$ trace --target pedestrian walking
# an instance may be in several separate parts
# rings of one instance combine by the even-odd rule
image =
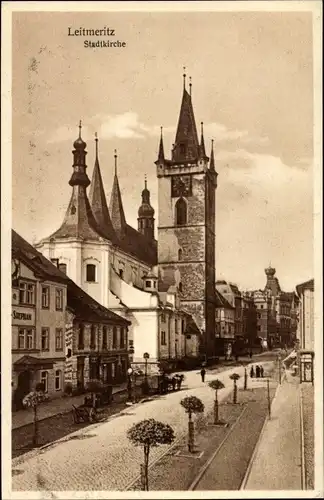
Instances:
[[[203,383],[205,380],[205,376],[206,372],[204,368],[202,368],[200,372],[202,381]]]
[[[251,351],[250,349],[249,354],[250,359],[252,359],[252,349]]]
[[[250,370],[250,378],[254,378],[254,373],[255,375],[254,370],[253,364]]]
[[[262,365],[260,367],[260,377],[263,378],[264,376],[264,369]]]
[[[256,367],[256,378],[259,378],[260,376],[260,368],[258,364]]]

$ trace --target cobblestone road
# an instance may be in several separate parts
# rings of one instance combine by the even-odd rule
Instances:
[[[146,418],[154,418],[170,424],[174,428],[176,437],[181,437],[187,430],[187,417],[179,403],[182,398],[189,394],[195,395],[201,398],[207,410],[211,410],[215,393],[207,385],[208,380],[216,378],[215,374],[207,374],[205,385],[197,372],[187,372],[185,382],[188,388],[130,408],[121,415],[107,422],[91,426],[67,436],[64,441],[60,441],[43,450],[37,450],[33,456],[24,456],[12,461],[12,491],[24,490],[77,491],[102,490],[124,490],[129,483],[137,477],[142,459],[142,450],[133,446],[126,437],[126,432],[132,424]],[[243,375],[243,368],[232,368],[216,375],[225,384],[226,388],[220,392],[220,399],[225,398],[232,389],[232,382],[228,376],[235,371]],[[168,449],[164,446],[152,450],[151,461],[155,460]],[[243,384],[241,378],[239,385]]]

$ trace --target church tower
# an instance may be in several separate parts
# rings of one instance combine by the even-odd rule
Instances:
[[[150,192],[147,188],[147,181],[145,177],[145,186],[142,192],[142,203],[138,211],[138,231],[152,241],[154,238],[154,214],[155,212],[153,208],[150,203]]]
[[[183,95],[175,140],[169,160],[165,158],[162,132],[161,135],[157,162],[159,220],[158,225],[158,254],[159,284],[161,291],[175,285],[179,292],[182,308],[193,316],[202,332],[202,353],[206,356],[206,360],[214,356],[215,348],[215,192],[217,185],[217,175],[215,168],[213,145],[210,159],[206,156],[203,128],[201,123],[201,139],[199,143],[193,109],[191,93],[192,86],[190,81],[188,93],[186,86],[186,75],[184,74]]]

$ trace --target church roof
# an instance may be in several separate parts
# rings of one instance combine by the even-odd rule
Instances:
[[[110,210],[111,219],[113,226],[115,230],[118,234],[118,236],[125,231],[126,227],[126,220],[123,206],[119,184],[117,173],[117,155],[115,150],[115,171],[112,190],[111,194],[109,210]]]
[[[74,187],[70,201],[62,224],[59,229],[49,236],[49,238],[67,238],[71,237],[80,238],[86,240],[98,240],[106,237],[104,233],[100,228],[97,223],[92,212],[90,204],[85,189],[81,186]]]
[[[199,156],[199,144],[195,120],[191,97],[184,86],[184,88],[176,135],[172,156],[172,161],[177,162],[196,160]]]
[[[90,188],[89,199],[92,212],[97,224],[107,237],[110,241],[115,242],[116,238],[115,232],[111,221],[106,199],[99,162],[98,155],[98,140],[96,137],[96,156],[94,168]]]

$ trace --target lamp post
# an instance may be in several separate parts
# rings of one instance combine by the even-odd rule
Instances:
[[[128,399],[131,404],[132,400],[132,379],[133,369],[131,367],[127,370],[128,378],[127,388],[128,392]]]
[[[143,357],[145,361],[145,376],[144,374],[145,380],[146,385],[147,383],[147,375],[148,365],[149,353],[145,352],[143,355]]]

